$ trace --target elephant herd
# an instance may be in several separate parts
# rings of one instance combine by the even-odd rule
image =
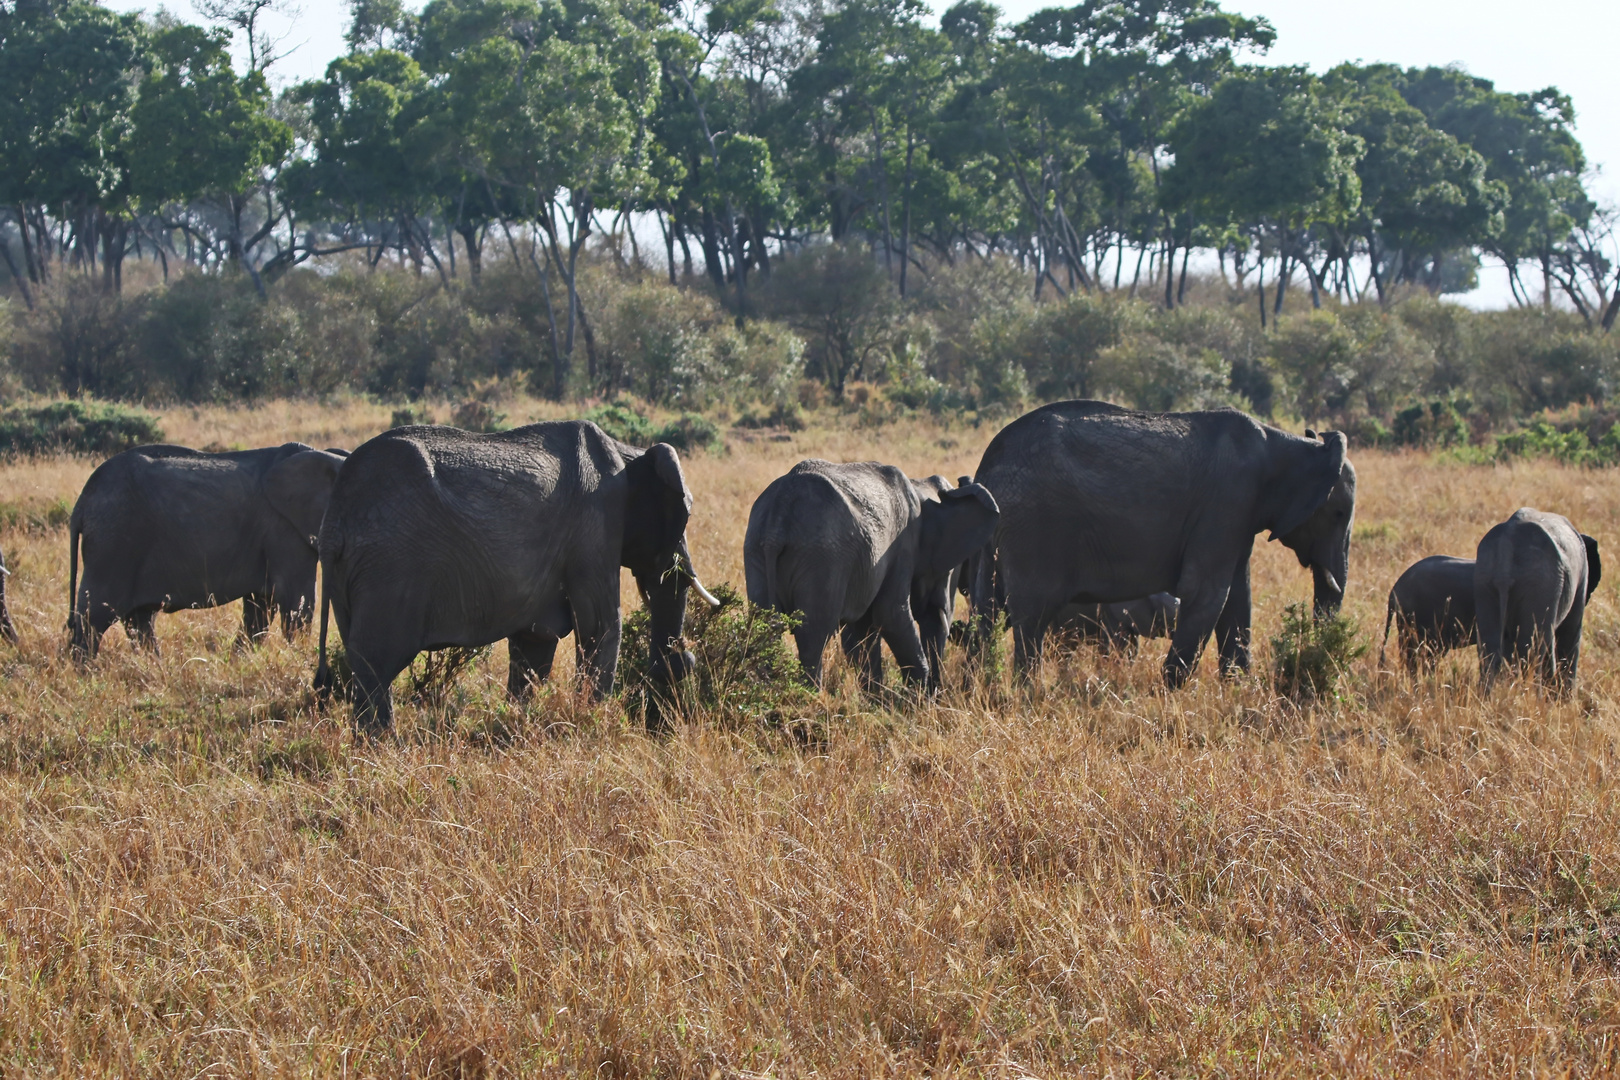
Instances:
[[[168,445],[138,447],[107,460],[89,478],[70,516],[70,651],[86,663],[113,622],[122,621],[136,647],[155,649],[154,615],[243,600],[242,640],[262,638],[276,613],[288,637],[314,618],[316,567],[321,567],[319,692],[336,685],[328,654],[329,619],[335,619],[353,676],[354,724],[368,734],[392,725],[391,683],[421,650],[508,641],[508,692],[520,699],[549,676],[560,639],[573,634],[581,673],[599,698],[612,691],[620,648],[620,568],[629,568],[651,619],[651,677],[672,685],[695,663],[681,642],[689,588],[716,605],[698,579],[685,535],[694,500],[676,451],[663,443],[644,450],[616,441],[591,422],[563,420],[486,435],[430,425],[393,428],[349,453],[298,444],[214,454]],[[798,615],[793,633],[807,678],[820,684],[825,647],[835,633],[868,690],[882,684],[881,643],[887,643],[908,684],[937,688],[958,594],[968,597],[968,645],[981,645],[1006,620],[1020,671],[1037,662],[1047,634],[1073,632],[1110,647],[1132,648],[1144,635],[1170,638],[1163,676],[1172,689],[1185,681],[1212,634],[1223,673],[1250,667],[1250,553],[1261,532],[1289,547],[1313,577],[1316,614],[1336,614],[1345,593],[1357,482],[1342,433],[1293,435],[1231,409],[1152,415],[1093,401],[1067,401],[1032,410],[994,436],[972,478],[911,480],[892,465],[804,461],[770,484],[752,506],[743,547],[748,603]],[[1391,590],[1386,621],[1409,670],[1446,649],[1477,643],[1487,687],[1506,662],[1531,662],[1548,682],[1567,689],[1576,677],[1584,605],[1602,573],[1596,543],[1559,516],[1525,508],[1488,532],[1473,561],[1436,556],[1410,567]],[[0,560],[0,636],[16,637],[4,607],[4,566]]]

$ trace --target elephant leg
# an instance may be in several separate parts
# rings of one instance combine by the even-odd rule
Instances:
[[[1555,685],[1560,693],[1566,695],[1573,691],[1576,684],[1584,615],[1584,605],[1578,601],[1554,633],[1553,642],[1556,652]]]
[[[841,631],[841,643],[845,656],[858,671],[863,692],[874,693],[883,686],[883,662],[881,650],[881,639],[870,611],[859,619],[844,626]]]
[[[928,686],[930,690],[938,689],[942,675],[944,649],[950,635],[951,624],[949,611],[935,607],[929,607],[918,614],[917,621],[925,659],[928,667]]]
[[[135,649],[148,651],[155,656],[160,655],[154,629],[154,622],[157,608],[148,607],[136,611],[124,617],[122,622]]]
[[[271,605],[268,595],[261,593],[251,593],[243,597],[242,604],[243,623],[239,639],[240,644],[256,645],[268,634],[271,617]]]
[[[77,662],[87,662],[97,655],[102,637],[117,619],[111,608],[104,603],[91,603],[89,591],[84,590],[78,614],[71,619],[71,635],[70,649]]]
[[[576,631],[576,654],[578,671],[590,679],[593,700],[601,701],[612,693],[621,644],[622,626],[616,610],[611,618],[596,626],[583,619],[578,620]]]
[[[823,684],[823,659],[827,643],[839,629],[840,621],[837,610],[823,602],[815,602],[802,606],[795,606],[790,603],[778,605],[778,610],[797,611],[800,617],[799,623],[792,631],[801,668],[808,683],[819,690]]]
[[[304,595],[289,599],[287,593],[278,589],[269,600],[270,606],[279,610],[281,631],[285,640],[292,641],[296,635],[308,629],[312,623],[315,605],[313,595]]]
[[[1251,670],[1252,606],[1250,572],[1252,541],[1242,554],[1232,578],[1224,606],[1215,627],[1222,676],[1230,676]]]
[[[1505,606],[1494,587],[1478,597],[1477,610],[1478,652],[1480,664],[1480,688],[1483,693],[1489,694],[1505,663],[1511,646],[1510,630]]]
[[[930,679],[930,671],[916,623],[908,600],[899,605],[879,613],[876,620],[883,639],[889,645],[907,685],[927,685]]]
[[[549,680],[559,639],[551,634],[525,633],[508,637],[509,670],[507,688],[510,696],[519,701],[527,700],[535,686]]]
[[[1171,637],[1171,647],[1164,663],[1164,678],[1168,688],[1177,689],[1185,683],[1201,654],[1202,650],[1226,607],[1230,582],[1234,574],[1230,572],[1208,574],[1201,583],[1194,575],[1185,574],[1177,589],[1182,601],[1177,626]]]

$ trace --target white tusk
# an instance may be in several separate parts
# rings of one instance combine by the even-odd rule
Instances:
[[[701,582],[693,575],[689,575],[690,582],[701,598],[713,608],[717,609],[722,606],[721,602],[705,589]]]
[[[4,566],[5,565],[0,565],[0,574],[7,576],[11,576],[11,571]]]
[[[1343,594],[1343,590],[1340,584],[1329,570],[1323,569],[1322,572],[1331,591]]]

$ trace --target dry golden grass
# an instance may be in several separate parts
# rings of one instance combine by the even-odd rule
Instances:
[[[342,712],[311,709],[312,640],[232,653],[237,608],[160,618],[161,660],[131,655],[118,630],[88,675],[65,662],[66,540],[61,525],[22,516],[4,540],[22,648],[0,655],[0,1069],[26,1074],[500,1075],[1366,1075],[1592,1074],[1614,1072],[1620,1010],[1620,822],[1613,793],[1620,700],[1620,636],[1612,588],[1600,589],[1589,617],[1583,690],[1562,705],[1521,686],[1478,700],[1471,656],[1457,654],[1419,686],[1375,673],[1376,647],[1333,705],[1305,710],[1274,698],[1261,678],[1222,683],[1206,663],[1190,689],[1168,696],[1158,686],[1159,642],[1133,662],[1084,654],[1051,662],[1032,688],[1001,685],[886,711],[843,688],[820,701],[826,741],[806,747],[768,729],[725,732],[698,719],[653,738],[558,686],[522,712],[505,705],[500,651],[440,709],[401,708],[397,739],[355,745]],[[1620,539],[1620,475],[1539,464],[1482,470],[1361,452],[1361,504],[1347,608],[1375,638],[1386,588],[1404,565],[1429,552],[1468,553],[1486,527],[1524,503],[1564,512],[1606,544]],[[698,500],[691,541],[706,578],[738,582],[745,513],[756,492],[799,457],[884,458],[916,474],[969,472],[992,432],[914,424],[869,430],[833,423],[777,443],[765,435],[688,463]],[[247,412],[184,410],[164,417],[171,437],[184,442],[353,444],[383,426],[387,409],[284,404]],[[0,468],[0,497],[22,506],[70,504],[89,466],[51,459]],[[1310,586],[1288,553],[1268,544],[1256,555],[1257,638]]]

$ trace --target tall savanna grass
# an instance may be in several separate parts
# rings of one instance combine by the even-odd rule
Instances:
[[[1136,657],[1052,654],[1033,681],[971,681],[954,653],[938,699],[863,699],[836,665],[830,691],[797,704],[817,737],[681,708],[661,735],[574,692],[566,657],[556,682],[521,709],[503,699],[505,651],[497,648],[439,696],[402,705],[395,738],[355,743],[343,707],[321,712],[308,691],[313,640],[233,651],[237,608],[160,617],[161,657],[132,653],[117,630],[86,674],[65,659],[66,528],[42,508],[72,502],[92,462],[50,456],[0,465],[10,595],[23,643],[0,660],[0,1060],[14,1074],[789,1076],[808,1075],[1367,1075],[1596,1074],[1613,1070],[1620,1006],[1620,806],[1616,805],[1620,632],[1613,592],[1601,587],[1588,614],[1582,690],[1567,702],[1517,684],[1480,699],[1471,654],[1453,654],[1419,683],[1376,670],[1377,649],[1347,667],[1330,697],[1279,696],[1268,645],[1258,643],[1254,677],[1220,681],[1208,656],[1186,691],[1160,689],[1161,641]],[[1486,528],[1524,504],[1564,513],[1606,546],[1620,543],[1620,475],[1539,460],[1483,467],[1356,449],[1361,495],[1345,612],[1363,627],[1381,626],[1385,592],[1401,569],[1426,553],[1468,554]],[[799,432],[728,431],[729,450],[691,456],[693,558],[706,582],[742,584],[741,541],[751,500],[801,457],[889,460],[915,475],[970,473],[995,427],[824,424]],[[170,410],[159,417],[169,438],[194,445],[355,444],[388,424],[389,407],[354,403]],[[1267,642],[1311,586],[1289,552],[1261,544],[1254,559],[1256,643]],[[522,399],[501,404],[512,424],[559,411]]]

